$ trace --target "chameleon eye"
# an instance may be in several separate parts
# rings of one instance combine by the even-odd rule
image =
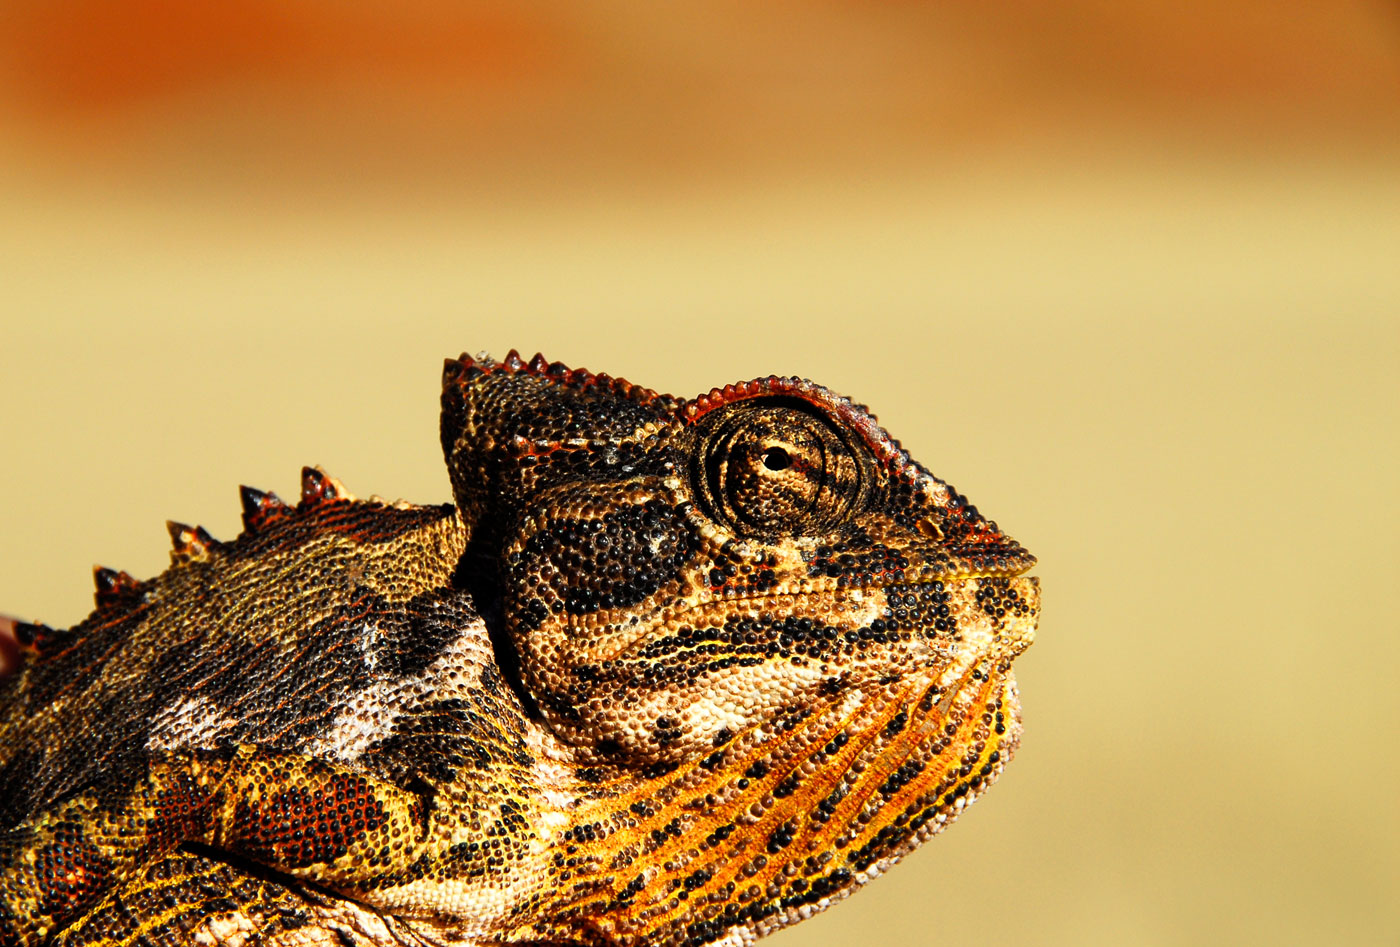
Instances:
[[[861,495],[862,471],[857,457],[829,420],[799,405],[754,400],[724,408],[702,419],[693,472],[697,494],[710,514],[743,534],[769,539],[837,526],[848,518]]]

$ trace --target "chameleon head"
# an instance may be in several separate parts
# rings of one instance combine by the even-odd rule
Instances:
[[[889,725],[901,700],[933,719],[955,702],[986,704],[1009,748],[1019,724],[1009,663],[1032,641],[1039,610],[1038,580],[1023,575],[1035,560],[956,491],[914,462],[863,407],[805,380],[772,377],[732,386],[686,401],[540,359],[524,362],[513,353],[504,362],[466,356],[446,363],[442,436],[458,504],[501,564],[504,623],[519,657],[520,677],[548,726],[586,761],[640,767],[699,759],[742,735],[758,740],[818,706],[852,716],[871,694],[884,694]]]

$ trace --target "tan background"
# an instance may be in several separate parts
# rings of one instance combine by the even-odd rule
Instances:
[[[1046,602],[1040,640],[1019,663],[1028,735],[1004,782],[949,832],[849,902],[774,939],[773,944],[1400,944],[1400,665],[1397,440],[1400,416],[1400,11],[1388,2],[795,4],[495,4],[12,0],[0,20],[0,609],[62,625],[86,614],[94,561],[148,575],[163,567],[167,516],[233,536],[241,481],[295,495],[299,465],[320,462],[356,491],[438,502],[449,496],[436,442],[436,382],[443,355],[514,346],[684,394],[768,372],[804,374],[870,403],[897,437],[1040,556]]]

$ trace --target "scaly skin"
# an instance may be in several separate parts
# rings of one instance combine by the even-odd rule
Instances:
[[[73,630],[17,626],[27,656],[0,694],[0,945],[369,944],[745,944],[837,901],[948,824],[1000,774],[1021,733],[1011,662],[1032,640],[1040,603],[1030,556],[947,485],[913,462],[863,408],[806,381],[768,377],[687,401],[513,353],[503,362],[464,356],[445,366],[442,436],[456,504],[439,508],[356,500],[322,472],[307,469],[297,507],[245,488],[245,532],[228,544],[174,523],[172,567],[149,582],[98,569],[97,611]]]

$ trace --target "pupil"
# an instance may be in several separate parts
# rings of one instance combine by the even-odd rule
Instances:
[[[763,453],[763,463],[766,468],[773,471],[779,471],[785,469],[791,465],[791,459],[787,451],[779,447],[770,447]]]

